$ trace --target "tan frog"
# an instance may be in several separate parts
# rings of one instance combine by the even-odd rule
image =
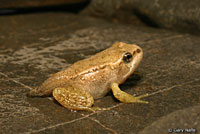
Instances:
[[[138,66],[143,57],[143,53],[142,49],[138,46],[133,44],[128,44],[121,42],[117,42],[107,49],[90,57],[90,58],[79,61],[75,63],[66,69],[57,73],[53,75],[49,78],[39,87],[29,92],[28,96],[49,96],[53,93],[53,96],[60,104],[69,109],[78,110],[91,110],[89,111],[103,110],[102,108],[92,107],[95,99],[101,98],[105,96],[111,89],[116,99],[124,103],[149,103],[139,99],[143,98],[149,95],[147,94],[136,97],[131,96],[133,95],[128,94],[123,91],[121,91],[118,85],[123,83],[135,70]]]

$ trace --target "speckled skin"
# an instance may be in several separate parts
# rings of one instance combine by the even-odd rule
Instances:
[[[52,94],[53,90],[55,91],[54,96],[60,99],[58,99],[61,104],[63,97],[66,97],[66,95],[60,98],[59,97],[58,93],[66,93],[66,91],[62,91],[70,87],[70,90],[76,89],[78,90],[83,90],[90,95],[95,99],[101,98],[105,96],[111,89],[111,83],[115,83],[120,84],[124,82],[135,70],[139,64],[142,59],[143,55],[142,49],[138,46],[134,44],[128,44],[120,42],[117,42],[107,49],[90,57],[90,58],[79,61],[75,63],[66,69],[57,73],[53,75],[45,81],[42,85],[35,89],[30,91],[29,96],[48,96]],[[132,55],[131,62],[127,63],[123,60],[124,54],[130,52]],[[73,96],[78,96],[82,94],[77,94]],[[55,90],[55,89],[58,88],[59,90]],[[72,108],[67,107],[70,109]]]

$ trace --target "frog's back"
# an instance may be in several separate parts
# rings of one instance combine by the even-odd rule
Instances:
[[[57,88],[58,87],[62,87],[67,86],[68,82],[82,75],[90,72],[100,68],[102,69],[106,67],[108,62],[109,63],[114,62],[115,60],[119,58],[116,56],[113,57],[114,54],[115,56],[116,50],[111,47],[101,52],[94,55],[89,58],[76,62],[69,67],[64,70],[61,71],[54,74],[38,87],[34,89],[29,92],[28,96],[50,96],[52,93],[53,89]]]
[[[61,72],[57,72],[60,73],[65,73],[66,76],[75,77],[77,77],[77,75],[80,75],[96,69],[102,68],[111,64],[114,64],[119,58],[115,55],[116,51],[111,49],[112,50],[108,50],[111,48],[107,49],[101,52],[94,55],[89,58],[79,61],[75,63],[66,69]],[[113,56],[114,55],[116,56]]]

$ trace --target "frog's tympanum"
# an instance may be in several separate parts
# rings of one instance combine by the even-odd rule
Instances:
[[[135,97],[123,91],[121,91],[118,85],[123,83],[135,70],[141,62],[143,56],[143,52],[141,48],[134,44],[128,44],[121,42],[117,42],[109,48],[86,59],[77,62],[72,65],[64,70],[54,74],[43,83],[40,87],[34,89],[29,92],[28,96],[48,96],[52,95],[61,105],[69,109],[76,110],[89,110],[91,111],[102,110],[105,108],[92,107],[95,99],[101,98],[105,96],[111,89],[115,98],[124,103],[149,103],[140,99],[149,95],[147,94]]]

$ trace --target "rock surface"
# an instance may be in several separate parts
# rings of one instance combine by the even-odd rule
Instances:
[[[83,12],[84,14],[88,14],[97,16],[106,17],[109,19],[114,19],[114,18],[121,22],[131,23],[133,24],[138,23],[138,19],[147,24],[148,25],[156,27],[162,27],[170,29],[176,31],[193,33],[194,34],[200,34],[200,1],[198,0],[177,0],[172,2],[171,0],[150,0],[152,1],[146,0],[105,0],[93,0],[90,4]]]
[[[178,127],[182,129],[193,128],[200,132],[200,119],[199,121],[200,87],[200,40],[199,36],[172,32],[164,30],[146,27],[140,27],[109,22],[101,19],[66,13],[39,13],[33,14],[2,16],[0,18],[1,25],[0,30],[0,129],[0,133],[4,133],[8,134],[15,133],[50,133],[55,134],[70,133],[90,133],[114,133],[123,134],[125,133],[134,134],[138,133],[143,134],[150,132],[155,132],[155,134],[166,133],[168,129]],[[49,75],[69,66],[74,62],[92,55],[110,46],[117,41],[122,41],[128,43],[135,43],[142,47],[144,52],[144,58],[138,69],[139,75],[134,75],[120,86],[127,93],[140,95],[148,92],[150,96],[144,100],[151,102],[147,105],[143,104],[123,104],[114,99],[111,93],[101,99],[95,101],[95,106],[104,107],[110,107],[111,110],[93,113],[81,111],[73,112],[64,108],[54,101],[52,97],[42,98],[27,98],[26,93],[43,82]],[[164,124],[173,124],[166,126]]]

